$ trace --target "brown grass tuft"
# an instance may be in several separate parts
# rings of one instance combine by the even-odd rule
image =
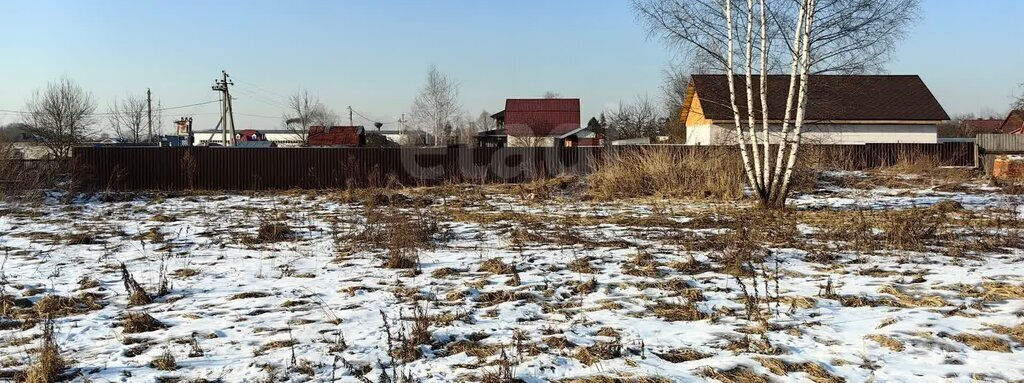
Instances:
[[[159,356],[151,361],[150,364],[151,367],[162,371],[172,371],[177,369],[177,365],[176,360],[172,354],[169,349],[165,349],[164,353]]]
[[[893,351],[898,352],[902,352],[906,347],[899,341],[892,337],[884,335],[877,334],[873,334],[865,337],[865,339],[873,341]]]
[[[690,301],[686,304],[662,303],[657,304],[653,309],[655,315],[669,321],[694,321],[707,319],[711,316],[704,313],[698,308],[695,301]]]
[[[677,348],[662,352],[654,352],[655,355],[662,359],[672,363],[681,363],[696,360],[704,359],[709,357],[712,355],[705,354],[690,348]]]
[[[148,332],[166,328],[166,325],[156,319],[147,313],[143,312],[136,313],[128,312],[122,318],[121,323],[124,333],[129,334]]]
[[[990,328],[995,332],[1000,334],[1007,335],[1016,342],[1024,346],[1024,322],[1013,327],[1009,327],[997,325],[989,325]]]
[[[67,363],[62,357],[54,339],[52,320],[48,319],[44,321],[40,347],[37,352],[36,360],[23,374],[21,381],[28,383],[51,383],[59,380],[61,372],[67,367]]]
[[[755,372],[751,369],[745,366],[738,366],[728,370],[721,370],[708,367],[701,371],[700,375],[704,377],[717,380],[723,383],[767,383],[771,382],[768,378]]]
[[[743,177],[742,168],[737,157],[726,151],[712,149],[680,151],[669,148],[644,147],[642,148],[624,148],[609,152],[602,160],[595,171],[588,176],[589,191],[596,197],[607,199],[652,196],[667,196],[724,199],[733,200],[742,197]]]
[[[496,258],[492,258],[485,261],[480,264],[479,271],[494,274],[513,274],[515,270],[511,265],[507,264],[500,259]]]
[[[953,336],[952,338],[957,341],[963,343],[976,350],[983,351],[991,351],[1008,353],[1011,352],[1011,347],[1009,343],[1003,339],[995,336],[989,336],[977,334],[966,333],[962,333]]]

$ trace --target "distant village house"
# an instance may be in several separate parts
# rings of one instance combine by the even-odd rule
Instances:
[[[916,143],[938,143],[937,126],[950,118],[918,75],[895,76],[883,75],[812,75],[808,83],[808,103],[803,131],[804,142],[819,144]],[[693,75],[688,87],[680,117],[686,123],[686,145],[732,145],[736,143],[734,116],[731,106],[728,79],[725,75]],[[781,124],[784,117],[790,79],[789,75],[768,75],[767,101],[773,142],[780,140]],[[745,77],[737,76],[735,82],[738,109],[745,126],[747,119]],[[760,122],[759,76],[754,76],[755,114]]]

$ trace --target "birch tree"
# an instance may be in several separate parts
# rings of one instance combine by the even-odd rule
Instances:
[[[727,79],[729,90],[729,105],[733,113],[734,133],[747,183],[764,208],[783,208],[790,189],[790,182],[799,154],[808,103],[808,84],[812,74],[831,73],[862,73],[880,69],[917,15],[918,0],[633,0],[634,10],[652,33],[698,57],[709,60]],[[781,66],[776,63],[788,63],[785,110],[771,114],[783,117],[779,129],[771,128],[767,98],[769,69]]]
[[[412,108],[412,118],[420,126],[424,127],[433,134],[435,147],[447,142],[452,132],[452,127],[461,114],[458,99],[459,89],[458,84],[438,69],[437,65],[432,65],[428,71],[426,81],[414,101]]]
[[[90,137],[97,118],[94,113],[97,107],[93,95],[82,89],[79,85],[69,78],[63,78],[55,82],[49,83],[45,89],[35,92],[30,100],[26,104],[25,122],[29,127],[27,132],[42,139],[41,144],[45,146],[54,158],[69,158],[72,147],[83,142]]]

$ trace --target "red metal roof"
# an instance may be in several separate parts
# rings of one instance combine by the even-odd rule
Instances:
[[[308,144],[311,146],[340,146],[359,147],[365,145],[364,130],[363,126],[333,126],[326,130],[321,126],[310,126],[308,136]]]
[[[507,99],[504,114],[504,125],[509,135],[524,137],[541,137],[558,136],[580,127],[580,99]]]
[[[1002,131],[1002,126],[1005,120],[997,119],[975,119],[973,120],[964,120],[963,123],[965,127],[970,134],[993,133],[997,134],[1000,133],[1007,133]]]
[[[1024,134],[1024,110],[1012,110],[1001,126],[1000,132],[1008,134]]]

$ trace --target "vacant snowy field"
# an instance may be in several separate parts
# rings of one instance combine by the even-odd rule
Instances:
[[[397,191],[163,196],[89,196],[69,200],[57,195],[40,204],[0,204],[0,380],[21,374],[37,364],[45,317],[53,317],[53,338],[68,366],[65,377],[80,381],[383,381],[588,382],[799,382],[1012,381],[1024,379],[1024,219],[1016,207],[1024,200],[1013,188],[989,187],[977,180],[834,174],[817,190],[794,198],[795,211],[771,214],[749,208],[749,203],[660,199],[587,201],[575,184],[555,181],[524,186],[435,188]]]

